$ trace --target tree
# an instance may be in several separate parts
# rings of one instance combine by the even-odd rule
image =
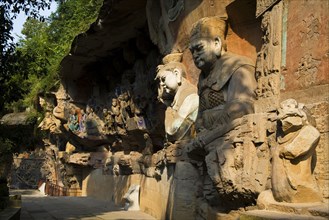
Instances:
[[[0,71],[0,115],[4,108],[4,103],[9,100],[13,98],[14,100],[21,98],[21,91],[17,91],[16,93],[9,95],[8,91],[15,86],[11,83],[15,77],[12,77],[12,71],[18,68],[18,63],[21,58],[21,54],[15,52],[15,43],[13,43],[13,38],[11,32],[13,28],[13,24],[12,20],[16,18],[19,13],[22,12],[31,17],[37,18],[38,16],[42,21],[44,18],[39,16],[39,11],[50,7],[51,0],[1,0],[0,5]],[[16,79],[19,80],[16,75]],[[19,87],[16,89],[20,90]]]

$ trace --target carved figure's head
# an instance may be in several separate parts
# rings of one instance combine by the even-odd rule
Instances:
[[[113,98],[112,101],[112,106],[116,107],[118,103],[116,102],[118,102],[117,98]]]
[[[158,73],[156,77],[156,79],[160,79],[160,87],[162,87],[165,92],[174,95],[177,91],[182,82],[182,77],[186,77],[185,66],[181,63],[176,62],[172,62],[157,68],[158,69]]]
[[[158,99],[162,102],[166,104],[170,104],[177,91],[181,85],[182,83],[182,78],[187,76],[186,75],[186,70],[185,65],[180,62],[182,57],[182,53],[176,53],[174,54],[170,54],[164,57],[162,61],[163,61],[163,65],[159,65],[157,68],[157,74],[155,80],[159,79]]]
[[[210,70],[217,59],[219,59],[222,53],[222,49],[226,50],[225,36],[226,28],[226,22],[223,18],[219,17],[205,17],[196,22],[193,26],[191,31],[190,38],[190,43],[189,48],[192,54],[194,62],[197,67],[202,70]]]
[[[315,122],[314,118],[310,115],[309,110],[301,103],[297,103],[297,101],[293,99],[288,99],[280,103],[280,107],[278,110],[278,120],[279,118],[281,124],[282,130],[284,133],[288,133],[299,129],[303,126],[307,124],[311,124],[311,125],[315,126]]]
[[[70,108],[70,113],[71,115],[75,115],[76,113],[76,109],[73,107]]]

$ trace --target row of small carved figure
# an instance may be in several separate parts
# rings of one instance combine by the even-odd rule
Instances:
[[[135,98],[136,104],[130,96],[128,92],[124,92],[116,98],[112,98],[111,107],[109,108],[103,108],[103,111],[101,113],[99,110],[95,112],[94,109],[99,109],[101,108],[94,103],[96,102],[89,102],[86,108],[86,112],[82,109],[72,109],[68,121],[68,127],[71,131],[75,132],[86,133],[86,121],[89,120],[97,121],[102,120],[104,123],[101,130],[102,134],[111,135],[118,134],[122,135],[126,134],[127,126],[127,121],[133,117],[138,127],[145,127],[145,123],[142,119],[145,114],[145,110],[146,102],[143,102],[143,99],[139,97]],[[143,121],[142,125],[140,121]],[[97,123],[98,126],[101,123]]]

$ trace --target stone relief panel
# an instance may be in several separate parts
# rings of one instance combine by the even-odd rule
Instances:
[[[273,5],[279,1],[281,0],[260,0],[258,1],[257,2],[257,6],[256,17],[259,17],[260,16],[265,12],[270,9]]]
[[[283,73],[285,85],[285,88],[282,92],[306,89],[311,87],[328,84],[329,75],[328,74],[328,51],[329,47],[328,38],[329,31],[326,25],[328,22],[327,9],[329,6],[329,1],[298,1],[295,0],[287,2],[286,7],[288,11],[287,18],[289,22],[286,31],[288,43],[286,49],[286,64]],[[319,48],[318,42],[322,42]],[[300,8],[297,13],[296,8]]]
[[[261,50],[258,54],[257,59],[256,72],[256,76],[258,83],[256,92],[257,94],[257,100],[255,104],[255,112],[266,112],[275,111],[279,104],[279,98],[281,83],[280,79],[281,67],[282,27],[283,6],[282,2],[276,3],[271,10],[264,13],[262,17],[261,26],[263,33],[263,44]]]

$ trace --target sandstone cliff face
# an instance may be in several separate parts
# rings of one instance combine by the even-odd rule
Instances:
[[[328,202],[328,115],[328,99],[325,95],[328,90],[328,68],[326,64],[328,47],[326,39],[328,28],[322,25],[329,18],[324,12],[329,3],[322,1],[318,5],[309,1],[249,0],[183,1],[150,0],[140,1],[127,0],[123,1],[105,1],[97,20],[87,32],[75,37],[70,54],[62,60],[61,89],[56,93],[57,106],[49,112],[55,119],[48,118],[51,125],[43,127],[51,133],[50,141],[57,149],[53,156],[61,167],[62,172],[54,175],[53,179],[60,180],[64,185],[81,187],[85,195],[111,200],[118,205],[131,184],[140,184],[140,208],[160,219],[174,219],[196,217],[202,219],[207,219],[215,216],[213,207],[226,211],[256,204],[257,197],[262,191],[271,189],[271,164],[272,152],[277,146],[277,111],[280,102],[288,98],[293,98],[306,104],[317,123],[316,127],[320,133],[320,141],[316,150],[316,159],[311,163],[314,174],[324,201]],[[235,128],[225,140],[231,147],[223,161],[218,161],[231,176],[221,191],[233,203],[225,202],[215,189],[202,163],[187,157],[184,153],[185,142],[168,145],[165,140],[164,119],[166,107],[157,100],[158,82],[155,81],[157,65],[161,64],[161,58],[170,53],[182,53],[182,63],[186,66],[187,78],[192,84],[196,85],[200,71],[195,67],[188,45],[188,39],[192,24],[201,18],[209,16],[219,16],[227,18],[229,25],[226,38],[229,51],[249,57],[256,63],[257,99],[255,106],[255,113],[243,117],[241,125]],[[321,48],[315,46],[317,39],[326,42]],[[303,13],[309,13],[309,17],[299,18]]]

